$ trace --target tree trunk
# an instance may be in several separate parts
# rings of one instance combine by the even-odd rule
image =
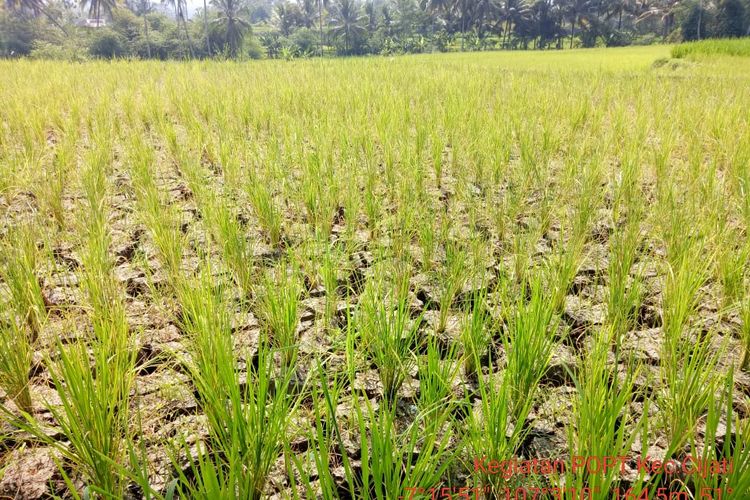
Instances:
[[[206,0],[203,1],[204,11],[204,25],[206,40],[208,54],[209,58],[211,54],[211,48],[209,31],[208,18],[207,4]]]
[[[150,60],[152,56],[151,51],[150,38],[148,28],[148,24],[145,12],[144,15],[144,31],[146,39],[147,45],[147,55]]]
[[[618,27],[618,31],[620,31],[622,26],[622,21],[623,9],[621,5],[619,10]]]
[[[462,53],[465,49],[465,12],[463,8],[461,14],[462,18],[461,23],[461,31],[462,35],[461,46]]]
[[[180,15],[182,22],[183,28],[185,33],[189,51],[191,59],[195,58],[191,39],[190,36],[187,26],[186,21],[184,14],[181,13]]]
[[[577,15],[575,15],[573,20],[571,22],[571,30],[570,47],[568,48],[572,49],[573,47],[573,41],[575,34],[575,27],[577,23]]]
[[[319,20],[319,36],[320,34],[319,47],[321,59],[323,56],[323,29],[322,8],[322,4],[323,0],[318,0]]]
[[[703,11],[702,6],[702,2],[699,2],[699,10],[697,28],[697,39],[701,41],[701,33],[702,15]]]

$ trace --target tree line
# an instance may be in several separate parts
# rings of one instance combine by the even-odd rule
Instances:
[[[750,0],[338,0],[203,0],[203,6],[190,15],[187,0],[79,0],[6,0],[0,12],[0,54],[6,57],[23,56],[72,59],[125,57],[171,59],[219,57],[234,58],[284,58],[341,55],[414,53],[440,51],[505,49],[510,50],[610,46],[750,35]]]

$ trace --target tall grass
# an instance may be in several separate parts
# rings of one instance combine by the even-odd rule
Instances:
[[[671,56],[675,58],[727,56],[746,57],[750,56],[750,38],[740,38],[736,39],[710,39],[692,42],[682,43],[673,47],[671,51]]]

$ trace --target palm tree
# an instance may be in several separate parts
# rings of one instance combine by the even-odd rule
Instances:
[[[298,0],[299,7],[301,12],[302,16],[303,23],[305,28],[310,28],[314,26],[315,22],[315,18],[317,17],[316,10],[316,0]]]
[[[345,52],[349,54],[350,48],[350,43],[353,36],[360,35],[366,31],[362,24],[364,18],[360,14],[360,7],[355,0],[339,0],[334,7],[332,15],[332,34],[337,37],[343,36],[345,43]]]
[[[66,35],[68,35],[67,31],[51,14],[47,9],[44,0],[6,0],[5,4],[9,10],[18,11],[26,11],[31,12],[35,15],[42,14]]]
[[[474,0],[456,0],[454,9],[457,11],[460,17],[462,39],[461,42],[461,51],[464,51],[465,47],[466,30],[471,20],[470,11]]]
[[[500,10],[494,0],[476,0],[473,11],[473,18],[476,25],[478,38],[482,39],[484,34],[484,30],[486,23],[485,21],[497,16]]]
[[[187,4],[186,0],[162,0],[166,3],[174,8],[178,25],[182,24],[187,41],[191,58],[194,58],[194,53],[192,43],[187,26],[186,21]],[[97,0],[99,1],[113,1],[115,0]],[[96,0],[90,0],[93,1],[98,1]]]
[[[367,22],[367,27],[370,34],[374,33],[377,28],[377,13],[374,2],[371,0],[365,2],[364,8],[368,23]]]
[[[277,22],[279,29],[284,36],[289,36],[294,28],[295,22],[294,16],[292,10],[292,6],[286,2],[283,2],[275,5],[275,14]]]
[[[212,22],[224,25],[229,52],[232,57],[236,57],[244,39],[245,34],[250,28],[250,23],[241,16],[241,12],[243,5],[240,0],[212,0],[212,5],[218,8],[220,13],[218,18]]]
[[[89,16],[95,16],[97,28],[100,24],[102,11],[102,8],[106,14],[111,14],[112,10],[116,8],[116,4],[115,0],[81,0],[81,7],[84,8],[88,5]]]
[[[511,26],[517,26],[529,19],[531,10],[526,0],[506,0],[500,5],[499,19],[506,24],[503,30],[503,39],[502,44],[505,49],[510,42]]]
[[[127,4],[136,15],[143,17],[144,28],[144,32],[147,44],[147,53],[149,60],[151,57],[151,46],[148,26],[147,15],[153,11],[153,5],[150,0],[136,0],[135,2]]]
[[[570,47],[571,49],[573,46],[573,41],[575,34],[575,28],[583,19],[589,15],[592,4],[592,0],[571,0],[567,7],[569,19],[571,24]]]
[[[203,0],[204,28],[206,40],[207,49],[207,53],[210,58],[211,53],[210,34],[208,20],[208,14],[207,1]]]
[[[636,20],[636,24],[655,17],[659,17],[664,26],[664,39],[668,35],[675,18],[675,16],[681,4],[680,0],[658,0],[650,4],[643,3],[640,7],[643,12],[638,17]]]
[[[319,24],[319,33],[320,41],[319,39],[320,52],[320,56],[323,57],[323,44],[324,40],[323,25],[323,10],[324,6],[327,10],[329,4],[327,0],[316,0],[318,10]]]
[[[623,14],[627,13],[631,13],[635,12],[636,7],[636,3],[632,0],[611,0],[610,4],[608,5],[609,9],[608,18],[614,17],[616,14],[618,18],[617,29],[620,30],[622,29]]]

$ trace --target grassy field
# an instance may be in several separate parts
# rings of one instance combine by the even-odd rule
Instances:
[[[131,62],[72,64],[20,61],[0,63],[0,498],[267,498],[702,498],[746,498],[750,493],[750,236],[750,127],[750,66],[729,57],[653,64],[670,56],[670,46],[581,51],[460,54],[338,60],[167,63]]]

